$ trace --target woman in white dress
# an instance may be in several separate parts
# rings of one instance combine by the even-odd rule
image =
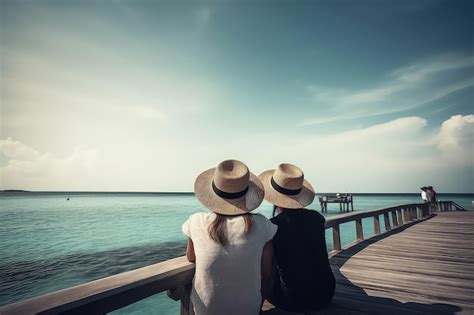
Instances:
[[[264,187],[255,175],[250,172],[244,163],[234,160],[225,160],[216,167],[201,173],[196,180],[194,190],[199,201],[212,212],[192,214],[182,227],[182,231],[188,237],[187,258],[196,264],[196,268],[191,295],[191,299],[196,314],[237,315],[250,315],[259,313],[264,299],[268,291],[267,285],[270,279],[273,253],[271,240],[278,228],[262,215],[249,213],[260,205],[264,196]]]

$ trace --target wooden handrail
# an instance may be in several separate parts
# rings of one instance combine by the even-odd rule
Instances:
[[[326,219],[326,228],[331,227],[336,224],[341,224],[359,219],[361,219],[390,212],[398,209],[412,207],[423,206],[423,204],[405,204],[401,205],[394,206],[372,210],[364,211],[359,211],[352,213],[348,213],[332,216]]]
[[[184,288],[189,287],[195,272],[194,264],[190,262],[183,256],[159,263],[61,290],[8,305],[0,308],[0,315],[29,314],[104,314],[131,304],[155,294],[169,290],[187,292]],[[413,220],[419,220],[427,217],[430,213],[429,207],[425,204],[407,204],[361,212],[357,212],[338,215],[326,219],[325,228],[333,228],[333,251],[328,255],[331,256],[360,242],[364,239],[362,224],[362,219],[372,217],[374,221],[374,230],[376,234],[380,234],[380,228],[379,215],[384,215],[384,222],[386,231],[395,229]],[[342,248],[340,236],[340,224],[355,221],[357,240],[344,248]],[[174,299],[181,298],[181,315],[192,314],[188,296],[172,294]],[[464,210],[460,206],[450,201],[439,202],[438,211]],[[389,215],[392,215],[393,227],[390,222]]]
[[[402,204],[404,205],[391,206],[391,207],[353,213],[350,213],[333,216],[327,219],[325,225],[325,229],[332,228],[333,230],[333,250],[329,254],[330,257],[336,254],[340,251],[356,244],[364,240],[364,234],[363,230],[362,219],[367,218],[373,218],[374,230],[375,235],[381,234],[380,220],[379,216],[383,214],[385,230],[388,231],[399,227],[406,223],[426,217],[430,212],[427,204]],[[340,224],[351,222],[351,221],[355,221],[356,241],[343,248],[341,243],[340,234]],[[392,217],[393,227],[389,218],[390,213]]]
[[[18,315],[35,314],[104,314],[134,303],[152,295],[171,289],[178,288],[192,281],[194,274],[194,264],[190,262],[183,256],[159,263],[86,283],[22,301],[0,308],[0,315],[20,314]]]

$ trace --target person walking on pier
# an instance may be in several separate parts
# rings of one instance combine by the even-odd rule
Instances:
[[[420,188],[421,192],[421,198],[423,203],[428,203],[429,201],[429,197],[427,191],[428,187],[424,186],[423,186]]]
[[[273,239],[273,244],[275,263],[273,291],[268,299],[271,303],[281,309],[289,311],[301,311],[318,309],[325,306],[331,301],[335,291],[335,278],[330,267],[325,238],[325,218],[316,211],[303,208],[312,203],[315,195],[313,187],[304,177],[303,171],[295,165],[289,164],[280,164],[277,169],[264,172],[258,176],[265,188],[265,199],[274,205],[274,212],[271,221],[278,226],[278,230]]]
[[[257,315],[260,311],[264,296],[268,290],[264,285],[270,281],[273,254],[271,241],[278,228],[261,214],[249,214],[262,203],[264,195],[264,187],[257,177],[249,171],[244,163],[234,160],[225,160],[216,167],[203,172],[196,179],[194,189],[197,198],[211,213],[195,213],[182,225],[182,231],[189,238],[186,253],[189,261],[195,262],[195,273],[190,297],[197,315],[244,315]]]
[[[421,186],[423,187],[420,187],[421,193],[421,197],[423,204],[423,212],[424,212],[428,213],[430,209],[429,204],[429,198],[427,193],[427,189],[429,189],[425,186]]]
[[[428,186],[427,189],[427,194],[430,205],[431,211],[436,211],[438,204],[437,198],[438,198],[437,194],[433,187],[434,186]]]

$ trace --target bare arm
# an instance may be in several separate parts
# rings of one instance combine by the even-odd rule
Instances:
[[[261,264],[261,283],[262,305],[264,300],[268,297],[271,292],[271,285],[272,269],[273,249],[273,245],[271,240],[264,245],[262,253]]]
[[[193,242],[191,238],[188,238],[188,242],[186,252],[187,259],[191,262],[195,262],[196,259],[194,250],[194,246]]]
[[[180,286],[175,288],[167,290],[167,296],[176,301],[181,300],[186,296],[189,296],[189,292],[186,291],[186,287],[182,286]],[[188,238],[188,241],[186,250],[186,254],[188,261],[193,262],[195,262],[194,244],[191,238]]]

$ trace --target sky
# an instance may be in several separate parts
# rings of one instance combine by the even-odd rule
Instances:
[[[298,165],[318,192],[418,192],[421,185],[432,185],[440,192],[474,192],[474,66],[473,43],[474,1],[392,1],[386,0],[334,1],[25,1],[1,0],[0,5],[0,94],[1,110],[0,133],[0,188],[51,191],[192,191],[196,175],[226,159],[240,159],[257,175],[284,162]]]

